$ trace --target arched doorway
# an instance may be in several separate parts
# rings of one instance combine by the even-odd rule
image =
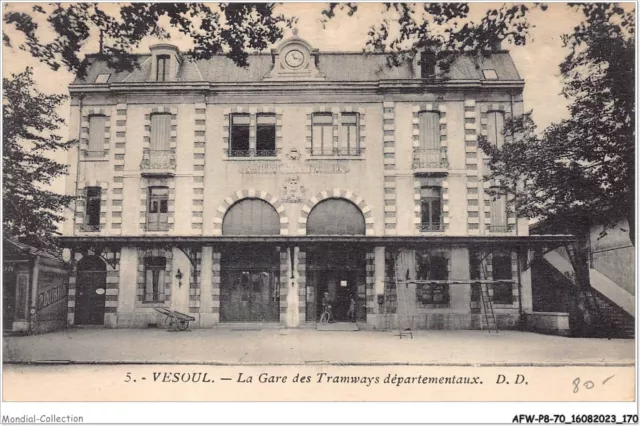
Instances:
[[[336,321],[343,322],[366,321],[366,267],[365,252],[355,244],[333,244],[309,248],[307,252],[307,287],[306,320],[313,322],[318,321],[323,311],[323,298],[328,298],[332,306],[333,315]],[[307,219],[307,235],[351,235],[356,236],[365,235],[366,231],[365,219],[359,208],[350,201],[340,198],[329,198],[318,203],[310,212]],[[350,311],[355,301],[355,313]]]
[[[279,249],[270,244],[241,244],[227,247],[221,252],[220,322],[279,322],[280,288],[279,259]],[[238,201],[229,208],[223,219],[222,234],[239,236],[272,235],[280,235],[280,220],[277,211],[266,201],[256,198],[246,198]]]
[[[106,266],[103,260],[96,256],[89,256],[82,259],[77,266],[77,270],[74,323],[77,325],[104,325],[104,321],[106,294]]]

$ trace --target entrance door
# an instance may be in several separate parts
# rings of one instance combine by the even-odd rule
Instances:
[[[279,322],[279,315],[280,295],[278,254],[273,247],[265,247],[261,249],[251,248],[224,251],[221,261],[220,316],[220,322]]]
[[[262,269],[239,269],[237,270],[226,270],[222,278],[220,315],[222,322],[277,322],[279,318],[279,290],[277,274],[273,271]]]
[[[16,283],[15,266],[12,264],[5,263],[3,270],[3,329],[8,330],[12,329],[15,316],[16,290]]]
[[[104,320],[106,296],[106,272],[104,263],[98,258],[84,258],[78,268],[76,284],[75,307],[75,325],[104,325]]]
[[[327,297],[331,304],[334,320],[338,322],[345,322],[366,321],[366,274],[364,258],[364,253],[358,250],[339,246],[307,251],[307,299],[306,320],[312,322],[319,321],[323,310],[323,298]],[[355,303],[355,312],[351,316],[350,311],[352,298]]]

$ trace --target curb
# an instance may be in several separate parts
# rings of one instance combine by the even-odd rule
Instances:
[[[452,363],[432,362],[356,362],[322,361],[276,362],[233,362],[211,361],[162,361],[102,360],[98,361],[86,360],[36,360],[32,361],[4,361],[3,365],[19,365],[40,366],[63,365],[175,365],[232,366],[242,367],[253,366],[315,366],[319,365],[364,367],[389,366],[449,367],[635,367],[635,362],[507,362],[484,362],[476,363],[468,362]]]

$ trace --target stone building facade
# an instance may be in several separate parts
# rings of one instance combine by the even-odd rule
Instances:
[[[71,84],[71,136],[80,140],[79,148],[69,151],[67,192],[80,196],[67,217],[62,243],[70,253],[74,267],[69,281],[68,324],[101,324],[107,327],[149,327],[162,320],[153,307],[167,307],[196,317],[195,326],[210,327],[241,323],[272,323],[290,327],[314,326],[329,300],[336,321],[352,321],[363,327],[390,328],[406,321],[416,328],[486,328],[481,299],[485,283],[499,327],[515,327],[523,314],[531,310],[531,278],[525,267],[529,246],[545,236],[529,237],[527,222],[510,214],[506,197],[492,199],[486,192],[484,156],[476,144],[480,134],[499,145],[504,139],[501,129],[506,119],[523,112],[523,83],[507,51],[498,50],[481,57],[459,56],[445,75],[423,54],[399,67],[388,67],[386,55],[320,51],[295,35],[267,54],[250,54],[247,67],[238,67],[224,56],[195,62],[167,44],[156,45],[138,59],[139,67],[132,72],[116,72],[94,59],[85,77]]]

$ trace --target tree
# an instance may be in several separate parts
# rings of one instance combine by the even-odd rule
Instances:
[[[100,37],[100,47],[97,58],[116,70],[131,70],[137,65],[132,51],[146,37],[170,38],[170,31],[159,23],[167,17],[171,27],[190,38],[194,45],[186,54],[190,59],[206,59],[223,52],[239,66],[247,66],[247,50],[263,50],[282,39],[284,29],[292,27],[297,21],[295,17],[276,12],[277,5],[272,3],[219,3],[214,5],[199,3],[137,3],[121,5],[90,3],[57,4],[49,6],[33,5],[29,11],[8,9],[3,18],[6,27],[21,32],[25,40],[17,46],[56,70],[62,66],[81,76],[86,72],[87,62],[81,53],[83,48],[92,37]],[[453,52],[480,52],[489,50],[505,39],[519,45],[525,44],[529,27],[526,16],[529,9],[525,6],[503,6],[488,10],[479,22],[475,23],[468,18],[469,8],[466,3],[385,3],[388,17],[379,25],[371,27],[365,49],[370,50],[384,49],[392,53],[389,66],[398,65],[401,61],[412,58],[423,48],[437,48],[441,67],[445,70]],[[357,3],[331,4],[322,12],[325,24],[342,11],[353,17],[358,11]],[[51,42],[38,31],[43,20],[56,36]],[[6,46],[12,46],[13,38],[5,31],[2,38]]]
[[[590,226],[601,225],[605,231],[616,226],[620,218],[627,218],[629,223],[629,237],[635,242],[634,178],[635,170],[635,118],[634,111],[635,41],[634,10],[626,11],[614,3],[571,4],[585,19],[562,39],[569,52],[559,69],[564,79],[563,95],[570,101],[570,117],[538,132],[529,114],[516,118],[505,126],[505,134],[515,136],[500,148],[492,146],[484,139],[480,141],[480,146],[488,156],[491,175],[487,178],[495,183],[492,193],[509,192],[515,196],[515,209],[518,215],[541,220],[553,231],[569,233],[578,237],[578,242],[570,250],[579,290],[576,295],[590,290],[587,237]],[[575,327],[588,329],[589,318],[582,305],[587,302],[577,300],[584,317]]]
[[[27,68],[24,72],[3,79],[3,219],[3,235],[36,247],[43,248],[53,247],[52,236],[58,234],[56,224],[62,220],[61,211],[69,204],[73,197],[60,195],[46,189],[56,177],[65,175],[67,167],[47,157],[46,153],[62,149],[66,150],[72,142],[64,142],[62,138],[55,133],[64,122],[55,112],[66,97],[61,95],[45,95],[35,90],[31,68]]]

